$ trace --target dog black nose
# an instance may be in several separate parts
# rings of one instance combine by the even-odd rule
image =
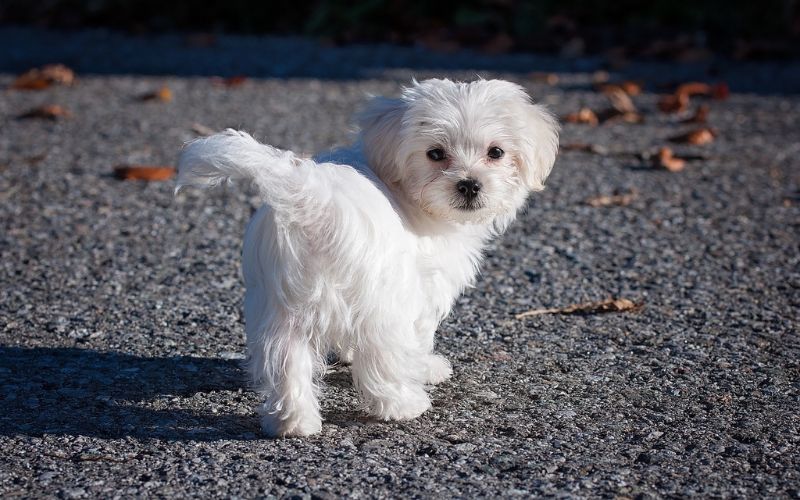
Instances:
[[[456,186],[459,192],[465,199],[470,200],[474,199],[478,194],[482,186],[480,182],[471,178],[459,181]]]

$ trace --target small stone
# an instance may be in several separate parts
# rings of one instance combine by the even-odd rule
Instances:
[[[85,489],[81,488],[73,488],[66,490],[64,493],[66,497],[71,498],[76,498],[81,497],[86,495],[86,493]]]
[[[646,436],[645,440],[648,441],[652,441],[657,439],[661,437],[665,433],[658,431],[652,431]]]
[[[46,482],[51,480],[57,476],[57,473],[53,471],[48,471],[39,475],[37,479],[42,482]]]
[[[475,393],[475,397],[479,399],[488,400],[496,400],[500,398],[500,396],[496,393],[492,391],[488,390],[484,391],[480,391]]]
[[[471,453],[477,449],[477,445],[470,443],[461,443],[454,446],[453,445],[453,449],[458,453],[467,454]]]
[[[570,410],[563,410],[559,412],[558,411],[557,416],[558,418],[564,420],[570,420],[574,419],[577,415],[576,411]]]

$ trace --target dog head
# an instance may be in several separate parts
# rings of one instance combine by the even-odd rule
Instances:
[[[532,103],[523,88],[510,82],[498,80],[480,80],[469,83],[432,79],[414,83],[396,99],[378,97],[371,100],[360,117],[361,141],[368,164],[384,182],[433,218],[460,223],[486,223],[511,220],[524,202],[529,192],[541,190],[555,160],[558,144],[558,126],[556,120],[544,107]]]

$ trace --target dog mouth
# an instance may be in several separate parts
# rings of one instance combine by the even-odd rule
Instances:
[[[477,199],[471,200],[462,200],[452,205],[455,209],[460,211],[467,212],[472,212],[480,210],[484,207],[483,203]]]

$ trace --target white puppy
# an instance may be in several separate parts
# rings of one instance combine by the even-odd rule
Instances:
[[[331,350],[350,361],[354,384],[371,414],[386,420],[416,418],[432,405],[424,385],[442,382],[453,373],[447,359],[433,353],[436,326],[449,312],[457,295],[473,282],[487,241],[507,228],[531,191],[540,190],[557,157],[558,123],[542,106],[532,104],[522,87],[506,81],[486,80],[464,83],[433,79],[411,84],[398,99],[373,98],[359,118],[361,131],[357,144],[312,160],[259,143],[247,134],[231,130],[187,144],[179,160],[178,190],[185,186],[211,187],[232,179],[253,181],[265,203],[251,219],[244,238],[243,273],[246,286],[245,311],[249,371],[256,388],[265,394],[262,427],[271,436],[308,435],[320,432],[319,381]]]

